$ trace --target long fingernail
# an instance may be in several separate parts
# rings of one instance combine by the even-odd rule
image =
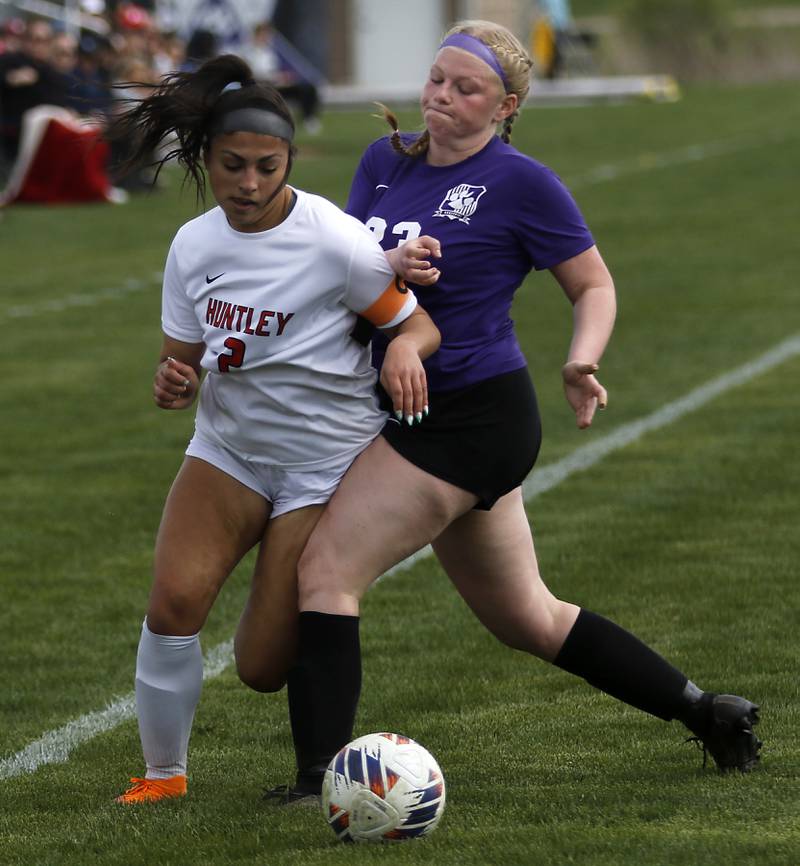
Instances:
[[[423,416],[422,412],[418,412],[416,413],[415,414],[415,419],[417,423],[421,423]]]
[[[423,409],[424,415],[427,417],[429,414],[429,406],[427,405],[425,405]]]
[[[402,411],[397,409],[394,413],[395,417],[398,421],[402,421],[403,415]]]
[[[410,427],[413,423],[414,417],[411,413],[406,416],[406,422]]]

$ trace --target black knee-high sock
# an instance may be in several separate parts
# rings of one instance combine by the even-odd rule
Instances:
[[[300,613],[297,662],[289,674],[287,683],[290,719],[297,764],[297,789],[318,792],[321,788],[325,770],[335,754],[352,739],[353,726],[361,687],[361,667],[358,617],[308,611]]]
[[[665,720],[677,718],[693,729],[696,723],[695,717],[700,708],[697,703],[705,696],[686,676],[637,638],[614,623],[583,608],[553,663],[557,666],[584,679],[593,686],[622,701]]]

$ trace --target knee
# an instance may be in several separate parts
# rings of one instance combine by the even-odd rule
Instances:
[[[505,623],[499,628],[493,630],[496,637],[510,648],[523,651],[549,662],[556,657],[574,622],[578,608],[571,604],[552,598],[552,602],[546,606],[527,613],[520,611],[520,615],[513,620]]]
[[[541,624],[534,624],[527,622],[517,624],[511,623],[501,628],[492,629],[494,636],[507,647],[533,655],[539,658],[548,659],[548,644],[547,635],[541,630]]]
[[[209,600],[198,597],[196,593],[183,587],[162,585],[152,591],[147,614],[148,625],[155,633],[172,635],[193,634],[199,632],[205,621],[208,610],[213,602],[213,598]]]
[[[237,673],[241,682],[250,689],[260,693],[276,693],[282,690],[286,684],[286,674],[280,674],[276,672],[266,672],[254,670],[239,665],[237,661]]]
[[[283,668],[279,669],[273,667],[255,664],[235,651],[235,659],[237,675],[242,683],[253,690],[262,693],[277,693],[286,685],[288,670]]]

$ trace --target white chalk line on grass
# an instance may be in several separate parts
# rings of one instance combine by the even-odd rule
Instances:
[[[588,186],[613,181],[621,177],[705,160],[761,147],[768,147],[787,140],[791,135],[782,131],[770,131],[761,133],[686,145],[670,151],[650,152],[640,153],[623,162],[602,164],[594,167],[585,173],[571,178],[565,176],[565,181],[570,189],[575,190]]]
[[[625,447],[648,433],[664,427],[705,405],[717,397],[754,379],[800,353],[800,333],[785,340],[756,359],[716,378],[639,420],[625,424],[579,448],[559,461],[536,469],[522,486],[526,502],[554,488],[576,472],[587,470],[610,454]],[[74,749],[98,735],[110,731],[123,722],[135,717],[135,696],[130,693],[101,710],[86,714],[53,731],[49,731],[17,753],[0,761],[0,780],[34,772],[42,765],[66,762]],[[204,679],[211,679],[222,673],[233,661],[233,639],[220,643],[208,652],[204,665]],[[389,570],[387,576],[403,570],[433,554],[429,545]]]
[[[6,318],[13,319],[29,318],[44,314],[63,311],[71,308],[86,307],[94,306],[102,301],[117,300],[133,293],[161,283],[163,276],[162,272],[155,272],[147,279],[129,278],[122,285],[103,289],[88,293],[75,293],[61,298],[44,300],[37,302],[9,307],[3,311]]]
[[[109,704],[105,709],[83,715],[54,730],[49,731],[17,753],[0,761],[0,780],[35,772],[41,765],[66,762],[74,749],[102,733],[112,730],[122,723],[135,717],[135,694],[131,692]],[[231,639],[218,645],[208,652],[204,664],[204,679],[211,679],[222,673],[233,661],[233,640]]]

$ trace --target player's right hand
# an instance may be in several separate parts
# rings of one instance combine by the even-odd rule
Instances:
[[[179,361],[169,356],[157,368],[154,380],[153,394],[156,405],[163,409],[184,409],[191,405],[197,394],[199,387],[199,378],[197,372],[192,366]]]

